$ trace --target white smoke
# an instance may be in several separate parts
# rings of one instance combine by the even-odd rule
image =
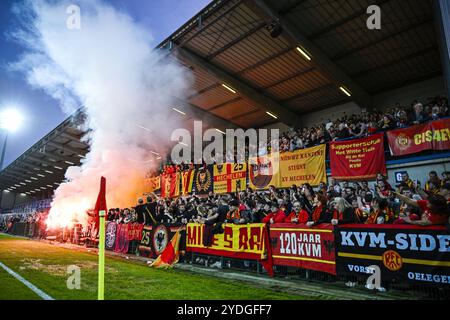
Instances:
[[[156,157],[150,151],[162,149],[166,140],[169,144],[170,132],[178,126],[169,115],[175,103],[174,97],[184,97],[191,78],[184,68],[174,62],[169,62],[153,50],[151,34],[130,17],[101,1],[85,0],[76,2],[80,6],[81,29],[68,29],[65,22],[69,17],[66,11],[71,2],[34,0],[15,7],[14,11],[20,20],[20,27],[14,30],[13,35],[26,48],[25,53],[13,67],[24,72],[28,81],[33,87],[42,89],[60,102],[63,110],[69,114],[82,104],[87,115],[87,125],[92,131],[89,137],[90,150],[80,167],[70,167],[65,174],[69,182],[62,183],[55,192],[49,219],[49,223],[54,226],[70,224],[73,218],[86,223],[86,210],[93,207],[98,193],[100,177],[105,176],[107,180],[107,202],[109,206],[123,207],[135,204],[137,197],[142,194],[142,179]]]

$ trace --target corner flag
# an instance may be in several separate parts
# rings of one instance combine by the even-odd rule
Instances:
[[[95,212],[96,222],[99,227],[99,242],[98,246],[99,258],[98,283],[98,300],[104,300],[104,280],[105,258],[105,218],[107,210],[106,201],[106,179],[101,176],[100,189],[95,207]]]

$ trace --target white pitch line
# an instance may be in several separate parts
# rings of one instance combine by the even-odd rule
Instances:
[[[1,262],[0,263],[0,267],[1,267],[7,272],[26,286],[34,292],[40,297],[45,300],[56,300],[50,296],[25,279],[21,276],[12,270]]]

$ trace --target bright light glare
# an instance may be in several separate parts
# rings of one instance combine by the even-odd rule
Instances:
[[[0,111],[0,128],[3,129],[13,132],[19,129],[21,126],[23,122],[23,116],[15,109],[6,109]]]

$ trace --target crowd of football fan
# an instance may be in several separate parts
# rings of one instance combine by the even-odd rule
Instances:
[[[391,108],[384,112],[378,111],[368,112],[364,112],[358,115],[344,116],[342,118],[315,126],[310,128],[292,129],[281,136],[279,145],[281,152],[292,151],[338,140],[364,137],[377,132],[406,127],[413,125],[435,120],[449,116],[448,100],[445,96],[439,97],[429,98],[425,105],[418,101],[413,101],[410,106],[403,106],[397,103],[395,107]]]
[[[135,222],[148,224],[201,222],[215,227],[214,232],[220,232],[222,222],[243,224],[255,222],[274,223],[286,222],[301,223],[311,226],[320,223],[375,223],[416,224],[420,225],[447,224],[449,219],[450,179],[450,172],[442,172],[441,177],[434,171],[429,173],[429,178],[422,189],[420,181],[413,181],[406,173],[402,178],[403,182],[393,188],[383,176],[379,175],[371,187],[367,181],[357,182],[337,182],[330,178],[330,185],[321,184],[316,190],[307,184],[299,186],[294,185],[289,189],[276,189],[272,185],[268,191],[254,191],[249,188],[236,194],[199,196],[192,195],[170,200],[159,198],[154,194],[148,196],[146,203],[141,198],[136,207],[121,209],[109,209],[108,220],[123,223]],[[340,139],[363,137],[379,131],[408,126],[449,116],[448,100],[444,97],[430,98],[425,105],[416,100],[408,108],[399,104],[385,112],[362,113],[358,115],[347,116],[312,128],[292,129],[280,137],[280,152],[292,151]],[[45,220],[46,213],[41,212],[26,215],[0,216],[0,228],[4,231],[11,222],[37,222]],[[168,163],[163,168],[162,173],[181,171],[199,166],[191,164],[181,164],[175,165]]]
[[[297,128],[292,128],[280,135],[278,146],[280,152],[287,152],[315,146],[339,140],[365,137],[372,134],[398,128],[402,128],[443,118],[450,116],[449,109],[448,100],[445,96],[430,97],[425,104],[415,99],[409,106],[404,106],[398,103],[395,106],[384,111],[361,112],[360,114],[346,115],[338,119],[328,121],[311,127]],[[169,173],[175,171],[183,171],[195,167],[197,168],[203,165],[198,165],[181,163],[175,164],[168,160],[161,169],[161,173]],[[239,162],[238,159],[243,159],[248,160],[249,152],[249,147],[246,145],[245,154],[238,155],[242,150],[235,149],[233,154],[224,153],[222,159],[226,162]],[[270,153],[273,145],[270,141],[270,136],[267,145],[258,146],[253,146],[259,156]],[[160,174],[156,172],[153,174]]]
[[[47,218],[49,213],[49,209],[41,209],[36,211],[24,213],[20,213],[2,214],[0,216],[0,232],[6,232],[10,231],[14,223],[20,222],[21,223],[34,224],[38,226],[36,229],[36,237],[40,237],[40,234],[43,234],[46,228],[46,224],[45,222]]]
[[[230,223],[241,224],[261,222],[266,223],[297,223],[312,226],[322,223],[342,224],[347,223],[388,224],[410,224],[425,225],[448,224],[450,213],[450,172],[443,172],[441,179],[437,172],[431,171],[423,189],[418,181],[414,182],[406,173],[402,178],[403,182],[393,187],[387,181],[384,176],[379,175],[373,186],[366,181],[358,182],[337,182],[332,178],[329,185],[321,184],[316,190],[307,184],[299,186],[293,185],[288,189],[278,189],[272,186],[266,191],[255,191],[250,188],[238,193],[219,195],[211,193],[203,197],[193,195],[171,199],[162,199],[153,194],[148,197],[146,203],[140,198],[136,207],[122,210],[109,209],[108,220],[120,223],[136,222],[144,224],[197,222],[212,226],[220,233],[222,223]]]

